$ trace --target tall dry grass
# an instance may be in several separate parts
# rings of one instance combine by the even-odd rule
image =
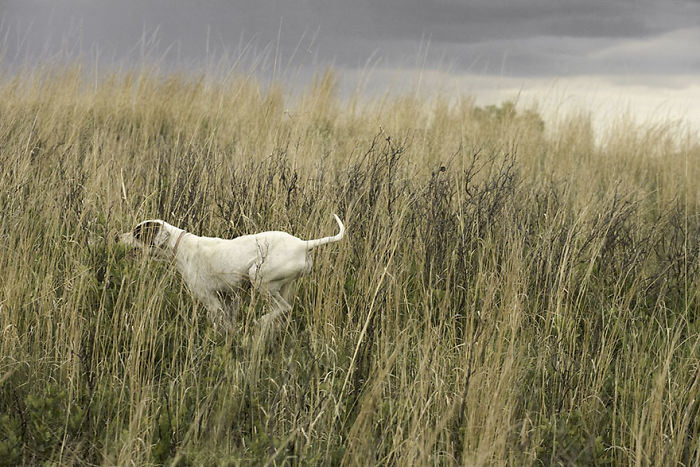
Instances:
[[[295,101],[279,87],[263,88],[248,76],[224,80],[162,75],[144,70],[87,81],[79,68],[47,68],[3,77],[0,91],[0,459],[9,464],[48,462],[114,464],[496,464],[698,464],[700,460],[698,277],[700,148],[696,139],[671,123],[642,126],[621,120],[602,135],[594,135],[589,115],[570,115],[544,122],[537,113],[520,111],[510,104],[480,109],[471,101],[388,96],[374,101],[338,98],[334,73],[323,74]],[[349,230],[345,241],[316,251],[312,275],[301,280],[290,321],[275,343],[262,350],[246,345],[266,304],[247,292],[242,319],[230,334],[215,333],[170,266],[147,258],[129,256],[112,238],[144,218],[163,218],[194,233],[225,237],[278,228],[307,239],[334,232],[333,212],[338,212]]]

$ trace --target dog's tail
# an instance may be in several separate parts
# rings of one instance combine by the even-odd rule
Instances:
[[[345,227],[344,225],[337,215],[333,214],[335,219],[338,224],[340,231],[337,235],[307,241],[307,247],[309,250],[318,246],[320,246],[328,243],[340,241],[344,237],[345,231]]]

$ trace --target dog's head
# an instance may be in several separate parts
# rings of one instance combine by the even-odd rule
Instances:
[[[148,251],[153,250],[158,250],[165,245],[170,235],[169,229],[166,228],[166,223],[161,220],[148,220],[137,224],[133,230],[119,235],[119,242],[125,245],[141,249]]]

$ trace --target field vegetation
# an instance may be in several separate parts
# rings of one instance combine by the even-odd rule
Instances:
[[[509,103],[481,108],[470,99],[389,95],[374,99],[339,97],[337,76],[329,70],[294,99],[279,85],[264,86],[253,78],[164,75],[145,69],[89,79],[81,67],[47,67],[2,76],[0,86],[0,462],[8,464],[321,464],[325,465],[540,464],[697,465],[700,461],[700,258],[700,148],[697,137],[676,121],[642,125],[621,117],[597,135],[585,112],[548,118]],[[266,303],[245,289],[241,318],[230,332],[216,332],[168,263],[130,253],[115,243],[115,235],[148,218],[162,218],[195,234],[228,237],[265,230],[284,230],[306,239],[335,234],[334,212],[348,227],[345,241],[317,249],[311,275],[299,281],[294,308],[278,337],[264,347],[250,345]]]

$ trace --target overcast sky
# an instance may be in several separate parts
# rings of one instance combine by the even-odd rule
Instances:
[[[261,76],[286,79],[295,87],[328,63],[335,65],[345,86],[353,87],[362,80],[368,93],[411,84],[420,76],[423,84],[452,92],[473,94],[483,103],[519,94],[558,93],[586,102],[617,100],[648,112],[680,114],[700,123],[700,0],[294,0],[276,1],[254,0],[0,0],[0,28],[5,67],[54,59],[59,52],[93,61],[97,56],[102,65],[111,63],[134,64],[142,59],[157,60],[168,69],[199,69],[226,57],[229,64],[241,57],[242,67],[254,66]]]

